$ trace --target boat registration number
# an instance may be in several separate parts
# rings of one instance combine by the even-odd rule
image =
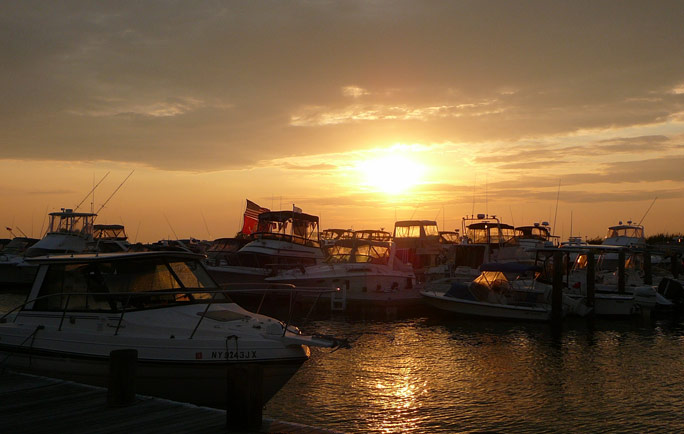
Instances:
[[[212,351],[211,355],[212,359],[257,359],[257,351],[253,350],[248,351]]]

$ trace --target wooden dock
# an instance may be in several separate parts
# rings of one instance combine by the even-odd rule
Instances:
[[[244,432],[231,430],[227,425],[226,411],[145,396],[136,395],[135,404],[124,407],[108,407],[107,402],[107,389],[54,379],[8,372],[0,373],[0,431],[8,433],[133,433],[211,433]],[[306,434],[333,434],[335,431],[264,418],[260,433]]]

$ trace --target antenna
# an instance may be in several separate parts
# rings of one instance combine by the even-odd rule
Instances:
[[[208,234],[209,238],[212,238],[205,218],[202,212],[200,212],[206,229]]]
[[[101,206],[96,213],[97,215],[101,211],[112,198],[118,191],[129,178],[133,173],[135,170],[134,168],[129,174],[114,191],[109,197]]]
[[[164,212],[164,216],[166,221],[174,235],[176,240],[178,240],[179,239],[173,228],[168,219],[168,218]]]
[[[476,172],[474,177],[473,192],[473,202],[472,206],[471,215],[474,215],[475,202],[476,188]]]
[[[558,206],[560,191],[561,184],[561,180],[559,177],[559,183],[558,187],[556,204],[554,218],[554,222],[552,230],[552,235],[555,235],[556,224],[556,220],[557,216]]]
[[[108,171],[98,183],[93,187],[91,191],[89,191],[85,197],[78,204],[74,209],[76,212],[83,203],[95,190],[101,183],[109,174],[110,172]]]
[[[646,216],[650,211],[655,202],[658,198],[659,197],[655,197],[653,201],[645,213],[637,224],[637,225],[641,225],[642,221],[644,220]]]

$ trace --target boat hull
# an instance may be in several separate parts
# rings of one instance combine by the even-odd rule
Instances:
[[[462,315],[471,316],[492,318],[522,320],[541,321],[548,321],[551,317],[551,310],[537,307],[529,307],[471,301],[452,297],[448,297],[438,293],[421,291],[421,294],[425,302],[432,306],[442,310]]]
[[[281,389],[308,358],[304,357],[277,360],[245,361],[213,360],[179,361],[138,359],[135,370],[135,393],[217,408],[226,408],[227,394],[230,387],[229,380],[255,369],[261,376],[261,396],[264,404]],[[0,345],[0,357],[7,358],[6,366],[12,370],[50,377],[63,379],[96,386],[107,387],[109,380],[110,356],[98,356],[52,351],[36,348],[31,349]]]

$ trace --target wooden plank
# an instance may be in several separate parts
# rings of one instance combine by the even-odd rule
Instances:
[[[140,395],[136,395],[135,404],[124,407],[107,407],[107,389],[65,381],[7,372],[0,375],[0,429],[4,432],[19,432],[28,434],[77,433],[100,434],[118,434],[122,432],[148,432],[219,433],[234,432],[226,427],[226,414],[224,410],[203,407]],[[264,417],[260,433],[301,434],[335,434],[335,431],[275,420]]]

